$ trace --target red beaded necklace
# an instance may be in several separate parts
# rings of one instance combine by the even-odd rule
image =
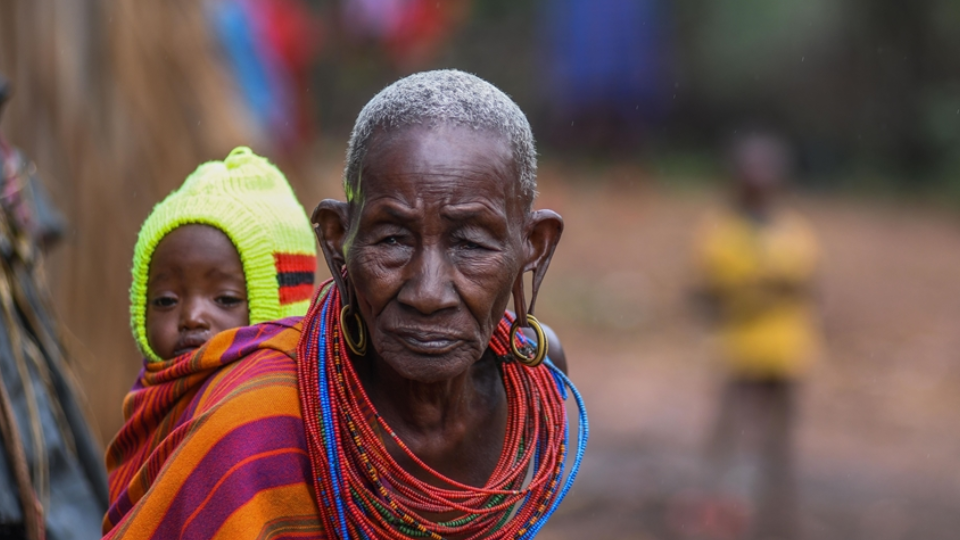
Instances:
[[[511,320],[506,316],[500,322],[490,342],[490,348],[502,360],[501,371],[508,402],[506,437],[498,463],[484,487],[468,486],[437,473],[410,451],[375,409],[364,390],[348,356],[339,317],[341,302],[337,287],[330,287],[316,299],[305,319],[304,335],[298,347],[300,396],[321,519],[328,534],[343,538],[393,539],[422,538],[522,538],[535,532],[556,506],[566,451],[566,410],[556,381],[545,365],[530,369],[512,360],[508,341]],[[424,482],[403,469],[388,452],[377,431],[390,437],[407,457],[435,480],[436,484]],[[423,515],[455,512],[459,517],[446,521],[432,521]],[[531,480],[524,482],[532,468]]]

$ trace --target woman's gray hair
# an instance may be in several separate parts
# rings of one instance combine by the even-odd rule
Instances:
[[[348,200],[354,198],[362,163],[368,151],[371,138],[377,128],[393,129],[414,125],[436,125],[449,123],[474,129],[485,129],[509,139],[519,179],[521,193],[531,205],[536,193],[536,176],[537,160],[534,138],[526,116],[509,96],[488,82],[474,75],[457,70],[436,70],[410,75],[386,87],[369,101],[359,114],[350,138],[344,175],[344,186]]]

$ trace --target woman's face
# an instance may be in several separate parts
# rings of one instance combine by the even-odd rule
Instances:
[[[356,303],[368,328],[372,344],[382,359],[403,377],[422,382],[437,382],[461,374],[482,356],[506,306],[514,282],[524,262],[523,234],[528,205],[521,195],[510,147],[505,139],[492,133],[451,126],[426,127],[416,126],[393,133],[374,135],[363,166],[358,196],[351,205],[349,229],[343,246],[350,282],[356,292]]]

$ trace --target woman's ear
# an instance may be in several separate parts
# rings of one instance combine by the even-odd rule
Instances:
[[[529,314],[533,312],[539,289],[550,263],[563,231],[563,221],[560,215],[550,210],[539,210],[532,212],[527,226],[526,239],[526,259],[523,272],[533,271],[531,302],[528,310]]]
[[[331,199],[326,199],[319,203],[312,215],[311,221],[327,266],[343,296],[347,292],[344,286],[342,271],[345,264],[345,257],[343,248],[346,237],[349,220],[348,210],[348,203]]]

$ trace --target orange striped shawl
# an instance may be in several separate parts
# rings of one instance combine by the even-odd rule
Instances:
[[[107,455],[111,506],[102,524],[106,538],[143,539],[234,539],[325,538],[318,518],[297,388],[296,349],[302,328],[298,317],[222,332],[191,356],[145,365],[136,384],[124,400],[125,424],[108,448]]]

